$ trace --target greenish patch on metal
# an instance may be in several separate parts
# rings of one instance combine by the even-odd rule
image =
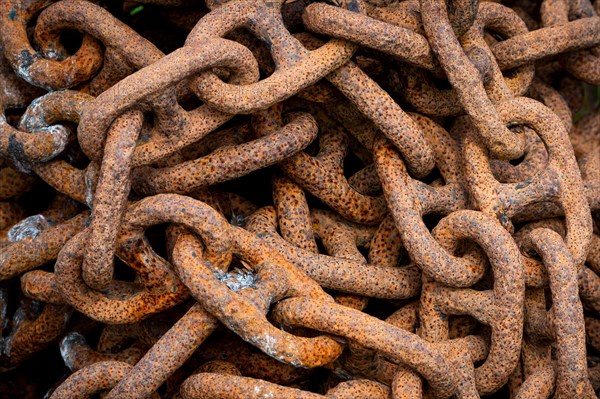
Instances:
[[[141,5],[134,8],[130,11],[130,15],[132,15],[132,16],[137,14],[144,10],[144,6],[142,5]]]

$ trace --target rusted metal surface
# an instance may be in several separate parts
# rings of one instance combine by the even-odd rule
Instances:
[[[261,398],[497,398],[534,399],[597,398],[600,380],[600,0],[559,0],[494,2],[438,0],[224,1],[153,0],[105,4],[84,0],[7,0],[0,2],[0,397],[47,398]]]

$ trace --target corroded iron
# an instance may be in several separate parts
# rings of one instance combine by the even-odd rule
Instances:
[[[100,4],[84,0],[7,0],[0,2],[0,391],[16,397],[81,398],[289,398],[452,398],[508,397],[517,399],[596,398],[600,380],[600,0],[497,1],[455,0],[206,1],[154,0]],[[50,363],[46,378],[29,378],[38,366]]]

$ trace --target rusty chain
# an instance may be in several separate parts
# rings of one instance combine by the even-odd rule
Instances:
[[[88,0],[1,0],[0,11],[0,397],[47,398],[253,398],[509,398],[521,399],[596,398],[600,388],[600,0],[455,1],[451,0],[231,0],[227,1],[155,0],[107,2]]]

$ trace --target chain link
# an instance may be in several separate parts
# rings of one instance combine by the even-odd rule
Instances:
[[[107,398],[447,398],[595,398],[600,385],[600,102],[600,2],[555,0],[509,2],[424,0],[388,1],[228,1],[146,0],[140,3],[75,0],[0,1],[0,373],[26,379],[49,357],[48,381],[0,385],[13,397],[90,398],[99,393]]]

